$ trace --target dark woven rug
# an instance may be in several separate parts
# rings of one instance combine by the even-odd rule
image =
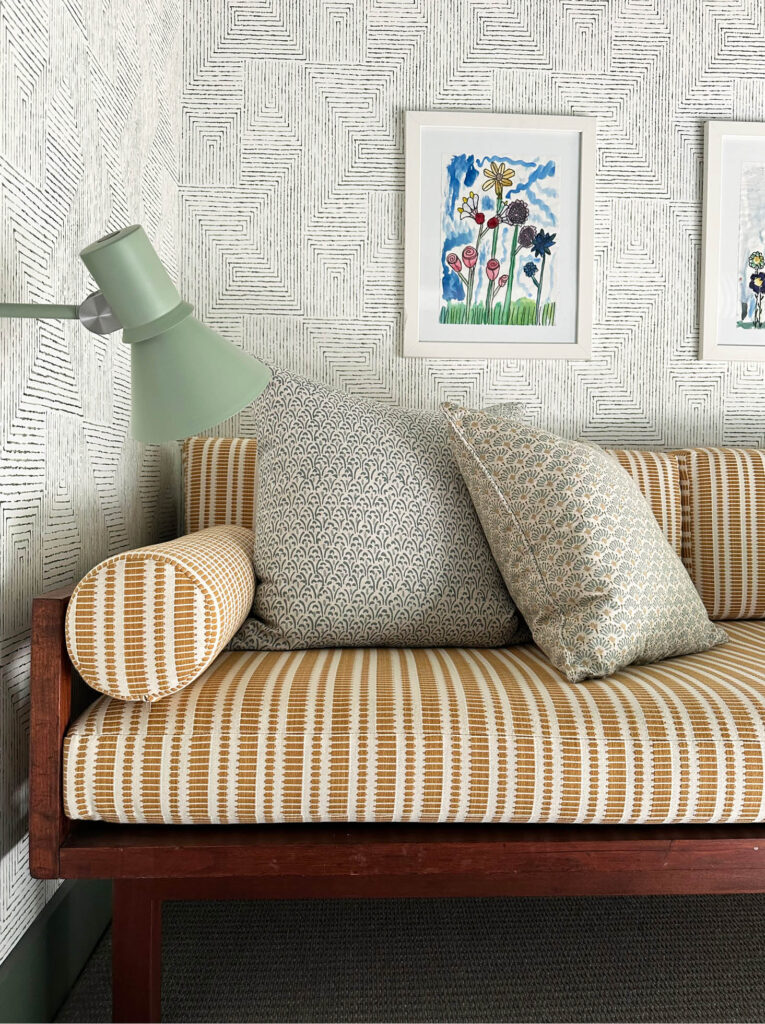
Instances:
[[[165,904],[164,918],[163,1019],[169,1021],[762,1021],[765,1017],[765,896],[633,898],[262,902]],[[57,1019],[62,1022],[110,1021],[110,944],[108,934],[98,947]]]

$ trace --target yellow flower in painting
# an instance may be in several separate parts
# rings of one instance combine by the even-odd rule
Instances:
[[[488,191],[493,188],[498,196],[501,196],[503,188],[510,187],[515,173],[510,167],[506,168],[504,163],[498,164],[492,160],[489,168],[484,168],[483,172],[488,180],[482,184],[483,191]]]

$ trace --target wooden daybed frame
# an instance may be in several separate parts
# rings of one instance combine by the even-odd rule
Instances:
[[[429,825],[137,826],[71,821],[64,816],[62,794],[62,746],[67,726],[82,704],[98,696],[75,677],[66,649],[63,622],[73,586],[36,597],[33,607],[31,683],[30,834],[30,870],[38,878],[101,878],[113,880],[113,1009],[115,1022],[160,1020],[161,913],[163,901],[197,899],[546,896],[765,892],[765,824],[698,826]]]

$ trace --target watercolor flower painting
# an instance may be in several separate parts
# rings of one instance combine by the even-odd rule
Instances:
[[[739,219],[739,261],[738,275],[739,301],[736,329],[759,329],[763,328],[763,296],[765,292],[765,256],[762,251],[765,244],[765,165],[746,160],[741,167]]]
[[[442,263],[440,323],[447,324],[548,326],[555,324],[555,248],[558,232],[558,192],[554,159],[527,160],[518,157],[461,153],[447,159],[441,216]]]
[[[451,111],[407,111],[405,118],[405,231],[403,351],[406,356],[451,359],[589,358],[591,353],[596,119],[592,118]]]
[[[752,328],[759,329],[763,327],[762,315],[763,295],[765,291],[765,257],[760,249],[750,252],[746,261],[746,265],[739,277],[740,287],[743,283],[742,292],[740,318],[737,322],[737,328]],[[748,274],[748,288],[744,282]]]

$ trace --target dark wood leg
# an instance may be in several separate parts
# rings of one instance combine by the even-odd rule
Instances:
[[[113,1021],[122,1024],[137,1022],[159,1022],[161,1017],[161,920],[162,900],[157,894],[156,882],[148,880],[119,879],[113,882],[112,968],[113,1006]]]

